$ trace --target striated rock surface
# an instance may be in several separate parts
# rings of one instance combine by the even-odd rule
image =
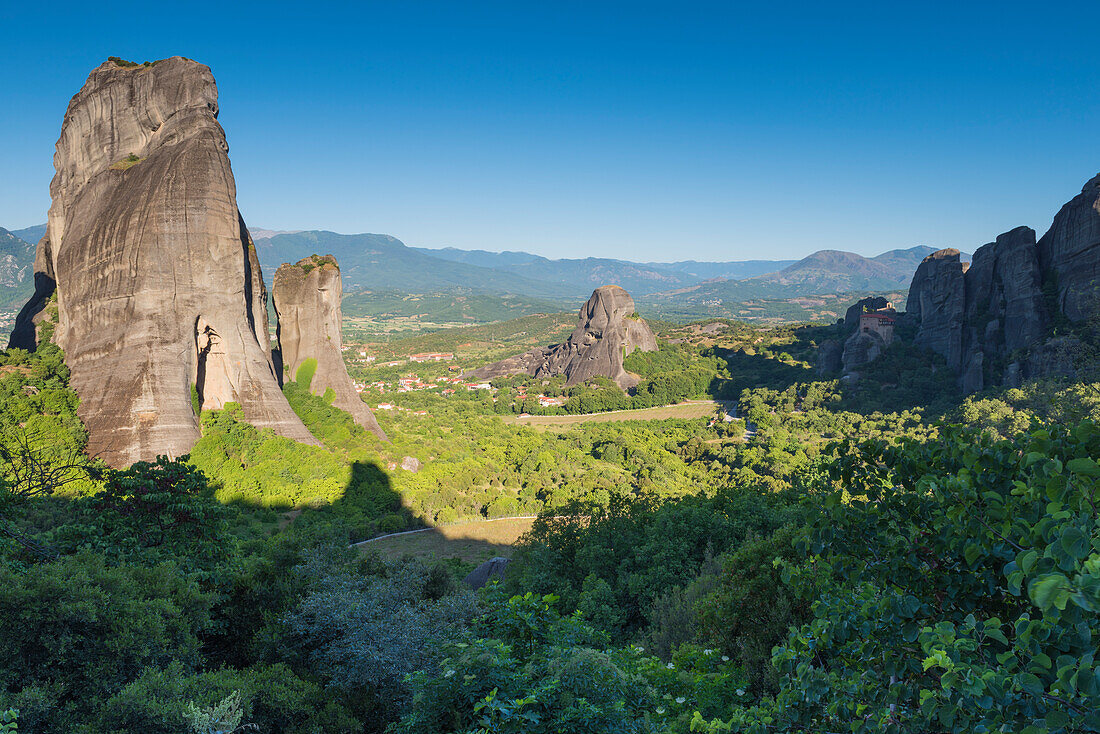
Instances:
[[[1073,376],[1081,347],[1075,339],[1049,338],[1051,323],[1061,315],[1073,323],[1100,313],[1100,175],[1086,183],[1081,193],[1060,209],[1047,233],[1037,242],[1034,230],[1019,226],[975,251],[970,269],[961,264],[956,250],[942,250],[926,258],[916,273],[909,292],[906,317],[917,325],[917,343],[939,352],[958,373],[963,390],[971,393],[992,384],[1018,385],[1025,379],[1060,375]]]
[[[290,379],[305,379],[312,367],[314,372],[308,376],[308,389],[315,395],[325,395],[328,390],[334,391],[333,405],[349,414],[362,426],[385,440],[386,436],[370,410],[355,390],[342,357],[341,316],[342,282],[338,263],[332,255],[320,256],[314,255],[295,264],[283,264],[275,273],[273,290],[274,304],[278,319],[278,338],[282,362]]]
[[[1018,227],[975,251],[972,264],[966,275],[966,305],[964,317],[968,327],[967,343],[972,348],[979,344],[984,351],[1004,354],[1030,346],[1040,339],[1046,331],[1048,320],[1042,294],[1042,281],[1037,253],[1035,231],[1027,227]]]
[[[844,347],[840,341],[833,339],[828,339],[821,343],[818,350],[816,369],[818,376],[822,377],[826,377],[842,370],[843,366],[843,357]]]
[[[1080,321],[1100,311],[1100,295],[1097,291],[1097,284],[1100,280],[1100,173],[1083,186],[1082,192],[1062,207],[1055,217],[1050,228],[1037,244],[1040,267],[1053,278],[1057,296],[1056,307],[1071,321]]]
[[[960,260],[960,252],[955,249],[944,249],[929,255],[918,267],[909,290],[906,313],[919,321],[920,326],[915,340],[918,345],[928,348],[943,355],[951,366],[957,368],[962,359],[963,314],[965,309],[965,288],[964,277],[967,267]]]
[[[626,291],[618,286],[610,285],[597,288],[580,310],[577,325],[566,343],[541,348],[482,367],[467,374],[470,378],[482,380],[523,373],[538,377],[566,375],[566,385],[575,385],[597,376],[608,377],[624,389],[635,386],[639,380],[623,369],[623,361],[633,350],[656,351],[656,339],[646,323],[636,315],[634,301]]]
[[[35,266],[36,294],[21,314],[12,343],[33,347],[35,317],[55,289],[59,316],[54,339],[65,351],[73,387],[81,398],[79,412],[89,431],[89,452],[116,466],[187,452],[199,437],[199,421],[192,407],[192,388],[205,409],[238,402],[247,421],[302,442],[317,443],[280,392],[271,359],[266,326],[266,296],[254,247],[236,205],[235,188],[224,132],[217,121],[217,89],[209,67],[175,56],[148,66],[125,67],[109,61],[96,68],[69,104],[56,147],[47,233],[38,244]]]

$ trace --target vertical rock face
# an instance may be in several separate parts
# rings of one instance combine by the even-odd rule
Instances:
[[[656,339],[646,322],[636,315],[633,299],[623,288],[613,285],[598,287],[578,312],[578,324],[567,342],[536,350],[473,370],[468,376],[477,379],[489,379],[507,375],[525,373],[538,377],[567,376],[566,385],[575,385],[597,376],[608,377],[624,389],[635,386],[639,380],[623,369],[623,361],[632,351],[657,351]]]
[[[980,350],[992,354],[1005,355],[1036,343],[1046,331],[1048,320],[1042,296],[1042,283],[1034,230],[1027,227],[1018,227],[975,251],[972,264],[965,276],[966,292],[965,321],[967,325],[967,345],[970,351]]]
[[[992,381],[1015,385],[1023,379],[1075,373],[1073,355],[1079,345],[1073,338],[1048,339],[1052,319],[1060,314],[1075,322],[1100,313],[1100,174],[1086,184],[1081,193],[1061,208],[1047,233],[1036,243],[1035,232],[1026,226],[1013,229],[976,251],[969,270],[959,264],[956,250],[943,250],[929,256],[919,267],[911,285],[906,316],[918,324],[917,342],[943,355],[951,367],[958,371],[964,391],[978,391]],[[1043,296],[1048,292],[1054,293],[1053,304]]]
[[[246,420],[302,442],[317,443],[282,396],[272,367],[266,324],[266,298],[252,241],[238,211],[224,133],[217,120],[217,90],[209,67],[175,56],[150,66],[125,67],[110,61],[95,69],[68,106],[55,154],[48,229],[38,246],[36,261],[37,294],[21,315],[15,343],[34,342],[34,314],[55,286],[59,318],[54,340],[65,350],[72,385],[81,398],[80,415],[89,429],[89,451],[115,466],[187,452],[199,437],[198,418],[192,408],[192,389],[197,392],[203,408],[220,408],[229,401],[240,403]]]
[[[962,359],[963,314],[965,309],[965,289],[964,276],[967,268],[960,260],[960,252],[955,249],[944,249],[927,256],[918,267],[909,290],[906,312],[918,319],[920,324],[915,343],[942,354],[956,370]]]
[[[1038,243],[1039,259],[1042,268],[1053,276],[1056,284],[1058,309],[1072,321],[1080,321],[1100,310],[1100,296],[1097,292],[1097,284],[1100,280],[1100,173],[1083,186],[1082,192],[1061,208],[1048,231]]]
[[[342,284],[338,263],[331,254],[321,257],[314,255],[295,264],[284,264],[275,272],[273,293],[278,319],[278,337],[282,361],[291,379],[297,379],[304,364],[303,376],[315,367],[308,387],[314,395],[324,395],[330,388],[334,394],[333,405],[352,415],[356,422],[385,440],[386,436],[369,409],[356,392],[346,369],[342,354],[341,321]]]

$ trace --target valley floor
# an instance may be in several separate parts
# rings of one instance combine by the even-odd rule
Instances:
[[[559,430],[583,423],[596,423],[641,420],[662,420],[675,418],[686,419],[693,419],[715,414],[717,408],[727,406],[731,409],[735,407],[735,403],[731,401],[689,400],[679,404],[640,409],[630,409],[578,415],[531,415],[503,416],[505,424],[529,426],[539,430]]]

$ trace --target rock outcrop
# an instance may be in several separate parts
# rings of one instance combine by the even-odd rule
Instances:
[[[57,295],[58,323],[53,339],[64,349],[73,387],[81,398],[79,413],[89,431],[88,451],[114,466],[188,452],[199,436],[199,422],[191,403],[194,389],[203,408],[220,408],[229,402],[238,402],[247,421],[305,443],[317,443],[282,395],[272,363],[267,328],[266,295],[255,250],[237,206],[225,135],[217,120],[217,89],[209,67],[175,56],[151,65],[126,66],[111,60],[96,68],[69,104],[56,147],[48,228],[37,248],[35,267],[36,294],[21,314],[13,344],[34,347],[36,317],[53,291]]]
[[[915,319],[920,324],[915,342],[942,355],[956,368],[961,363],[962,353],[963,314],[965,310],[965,288],[964,277],[968,266],[960,261],[960,252],[955,249],[944,249],[929,255],[918,267],[909,290],[906,308],[907,316]]]
[[[874,332],[867,332],[857,329],[844,343],[841,361],[842,369],[845,375],[851,375],[880,356],[887,346],[882,336]]]
[[[597,288],[580,310],[577,324],[568,341],[561,344],[538,348],[517,356],[479,368],[467,374],[470,378],[483,380],[524,373],[537,377],[566,376],[566,386],[579,384],[598,376],[608,377],[625,390],[637,384],[638,378],[627,373],[623,367],[623,359],[635,350],[653,351],[657,349],[656,339],[649,327],[636,313],[633,298],[621,287],[610,285]]]
[[[828,339],[821,343],[818,350],[816,369],[818,376],[823,377],[827,377],[842,370],[843,366],[843,356],[844,348],[842,343],[835,339]]]
[[[1050,228],[1038,243],[1039,266],[1051,277],[1056,294],[1056,307],[1072,322],[1080,321],[1100,311],[1100,295],[1097,291],[1097,285],[1100,281],[1100,173],[1083,186],[1082,192],[1062,207],[1055,217]]]
[[[861,299],[847,309],[845,315],[843,322],[843,327],[847,331],[858,329],[861,315],[867,311],[875,311],[889,307],[890,303],[885,297],[879,296],[872,296]]]
[[[505,576],[509,563],[509,559],[501,557],[495,557],[482,563],[464,578],[464,582],[474,590],[482,588],[494,579],[503,580]]]
[[[341,319],[342,284],[339,266],[335,257],[314,255],[295,264],[282,264],[274,276],[273,295],[278,321],[278,339],[282,363],[289,379],[307,382],[306,388],[315,395],[324,396],[330,389],[333,394],[332,405],[350,414],[358,424],[385,440],[386,436],[368,407],[360,398],[346,369],[342,354]]]
[[[976,250],[969,268],[960,262],[957,250],[942,250],[927,257],[915,274],[909,293],[906,318],[917,325],[916,343],[939,353],[960,376],[960,383],[965,392],[974,392],[992,384],[1019,384],[1023,379],[1072,374],[1080,343],[1074,338],[1049,338],[1051,324],[1057,316],[1076,323],[1100,313],[1100,293],[1096,284],[1100,278],[1100,175],[1087,182],[1080,194],[1061,208],[1047,233],[1037,243],[1034,230],[1022,226],[1000,235],[995,241]]]

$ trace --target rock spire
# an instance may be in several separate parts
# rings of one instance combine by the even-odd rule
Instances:
[[[476,379],[490,379],[506,375],[526,373],[538,377],[566,375],[566,385],[575,385],[597,376],[607,377],[624,389],[635,386],[639,380],[623,369],[623,361],[633,350],[656,351],[656,340],[648,325],[636,314],[634,301],[623,288],[607,284],[596,289],[579,311],[577,324],[568,341],[561,344],[534,349],[524,354],[479,368],[466,376]]]
[[[203,408],[220,408],[229,402],[239,403],[247,421],[305,443],[317,443],[281,394],[270,355],[265,292],[256,252],[235,200],[236,193],[224,132],[218,122],[218,92],[210,68],[180,56],[150,64],[130,66],[112,59],[96,68],[69,104],[56,147],[47,233],[38,244],[35,265],[36,294],[20,314],[12,345],[34,347],[36,318],[48,299],[56,294],[58,318],[54,339],[65,351],[72,386],[81,398],[79,413],[89,431],[89,451],[113,466],[188,452],[199,436],[199,419],[192,407],[193,393]]]
[[[342,286],[339,265],[332,255],[320,256],[314,255],[295,264],[283,264],[274,275],[273,295],[278,321],[278,336],[281,358],[288,379],[309,382],[306,386],[313,394],[322,396],[332,390],[332,405],[352,415],[355,421],[384,440],[386,436],[368,407],[355,390],[342,357],[341,314]]]

